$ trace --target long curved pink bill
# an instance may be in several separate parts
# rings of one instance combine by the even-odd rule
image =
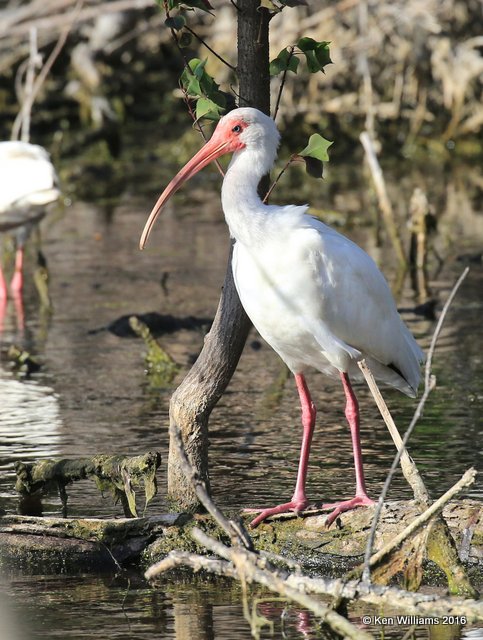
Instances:
[[[168,200],[181,186],[186,181],[212,161],[222,155],[228,152],[229,141],[225,140],[221,141],[214,135],[177,174],[170,182],[158,199],[149,216],[142,233],[139,246],[142,251],[145,246],[153,226],[157,218],[163,207]]]

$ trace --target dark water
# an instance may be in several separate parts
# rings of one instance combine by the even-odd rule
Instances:
[[[32,461],[47,457],[76,457],[102,452],[135,455],[154,449],[161,451],[160,495],[147,513],[163,511],[169,397],[173,388],[151,389],[143,370],[144,347],[138,339],[120,338],[107,331],[91,332],[127,313],[156,311],[180,316],[213,317],[226,263],[228,240],[216,193],[207,195],[206,188],[216,187],[216,174],[203,174],[170,207],[156,228],[148,249],[141,253],[136,244],[155,195],[154,167],[124,158],[122,180],[104,181],[106,192],[88,198],[72,194],[72,205],[49,215],[42,223],[43,249],[50,268],[51,315],[42,312],[32,279],[27,278],[24,300],[25,328],[11,301],[3,322],[2,347],[17,343],[42,359],[42,369],[28,380],[16,378],[4,360],[0,373],[0,498],[3,509],[15,512],[14,461]],[[409,447],[431,491],[440,495],[470,466],[481,466],[483,355],[483,271],[480,255],[483,238],[482,191],[469,172],[456,169],[449,175],[413,175],[407,184],[425,183],[438,220],[429,261],[428,284],[438,312],[467,261],[472,268],[451,309],[435,356],[434,371],[439,381]],[[36,640],[51,638],[212,638],[217,640],[252,637],[243,616],[240,593],[234,584],[185,576],[167,579],[159,590],[151,590],[139,576],[36,576],[9,574],[0,588],[14,617],[27,624],[18,637]],[[213,414],[210,427],[212,487],[220,506],[234,509],[271,504],[292,494],[299,446],[299,411],[293,382],[289,378],[279,405],[273,408],[273,387],[283,370],[277,356],[252,333],[231,385]],[[312,193],[304,193],[294,176],[290,185],[302,200],[342,212],[340,216],[326,215],[372,253],[394,286],[405,319],[425,350],[436,324],[411,312],[418,300],[407,276],[399,288],[392,251],[385,241],[379,247],[375,225],[359,211],[369,206],[369,197],[359,170],[349,169],[312,186]],[[309,477],[309,494],[316,500],[351,496],[353,483],[350,440],[343,414],[343,395],[337,384],[314,372],[309,381],[319,413]],[[359,389],[363,420],[362,433],[368,487],[376,497],[393,456],[393,446],[367,390]],[[281,628],[282,603],[272,602],[261,592],[260,611],[275,624],[275,637],[321,638],[311,617],[296,608],[288,608]],[[69,490],[71,515],[119,515],[121,511],[86,482]],[[160,338],[160,342],[183,368],[175,387],[202,346],[203,332],[183,330]],[[401,431],[409,423],[416,403],[393,391],[385,395]],[[404,179],[390,184],[394,202],[407,202],[411,193]],[[395,480],[389,498],[409,497],[410,493],[399,475]],[[44,501],[44,514],[60,514],[59,497],[51,496]],[[28,259],[27,274],[36,267],[33,248]],[[469,491],[473,497],[482,498],[481,482]],[[443,637],[421,628],[417,637]],[[386,637],[401,637],[400,629],[386,629]],[[401,228],[405,228],[405,212],[401,204]],[[172,169],[162,166],[158,173],[168,175]],[[460,638],[459,628],[446,637]],[[346,174],[357,177],[348,185]],[[353,613],[355,621],[366,612]]]

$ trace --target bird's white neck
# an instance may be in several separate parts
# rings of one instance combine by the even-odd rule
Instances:
[[[259,243],[264,236],[263,230],[270,212],[270,207],[264,204],[258,194],[258,185],[262,177],[270,170],[271,166],[267,166],[266,157],[254,150],[244,150],[234,154],[225,175],[221,194],[223,211],[232,236],[239,242],[248,246],[252,246]]]

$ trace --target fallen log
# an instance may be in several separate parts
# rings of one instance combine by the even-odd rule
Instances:
[[[74,570],[112,569],[115,565],[141,559],[146,565],[159,560],[174,550],[204,554],[208,553],[192,539],[191,530],[196,526],[228,544],[230,538],[206,515],[168,514],[141,518],[97,519],[36,517],[12,515],[0,516],[0,563],[33,568],[41,568],[45,571]],[[370,507],[342,514],[336,526],[326,529],[324,514],[306,515],[302,518],[289,517],[270,524],[264,524],[251,533],[257,549],[291,559],[320,575],[342,575],[346,570],[358,565],[363,557],[374,509]],[[461,558],[468,566],[475,584],[483,584],[483,523],[481,503],[469,498],[448,503],[443,512]],[[420,513],[415,501],[393,501],[385,503],[374,547],[380,549]],[[425,563],[424,580],[433,584],[445,584],[444,575],[431,563]]]
[[[17,478],[15,488],[23,498],[33,497],[58,492],[62,503],[62,515],[67,517],[67,506],[68,498],[66,487],[74,482],[90,478],[94,480],[99,490],[111,492],[115,502],[121,502],[126,517],[137,516],[137,510],[134,487],[143,485],[145,496],[145,509],[157,492],[156,472],[162,462],[159,452],[149,452],[142,455],[131,457],[119,455],[97,455],[89,458],[67,459],[48,459],[33,463],[17,462],[15,466]],[[37,515],[29,512],[24,515]]]
[[[43,573],[67,573],[117,570],[120,566],[139,557],[150,543],[158,536],[162,536],[165,528],[177,526],[183,520],[183,516],[178,514],[167,514],[153,517],[108,519],[94,518],[70,518],[6,515],[0,516],[0,568],[12,567],[30,571],[39,571]]]

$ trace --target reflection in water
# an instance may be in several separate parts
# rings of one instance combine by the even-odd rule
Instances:
[[[22,621],[25,631],[19,640],[52,640],[55,636],[67,640],[103,638],[136,640],[251,640],[250,623],[244,618],[241,604],[243,596],[240,585],[225,579],[212,579],[176,573],[166,578],[154,590],[138,577],[138,573],[124,573],[117,576],[22,576],[10,577],[9,597],[12,623]],[[334,634],[309,613],[296,606],[289,604],[260,588],[248,587],[250,614],[255,615],[254,626],[258,623],[261,639],[308,640],[335,640]],[[411,626],[410,622],[398,621],[396,612],[387,609],[384,615],[395,620],[384,625],[380,622],[381,612],[365,604],[358,604],[356,612],[349,616],[355,626],[371,633],[376,638],[401,639]],[[481,640],[483,629],[473,628],[466,630],[457,625],[444,625],[415,626],[412,637],[422,640]],[[16,636],[3,638],[0,634],[0,640],[17,640]],[[8,589],[0,583],[0,595]],[[368,616],[373,624],[366,624],[363,620]]]
[[[0,497],[10,500],[11,505],[15,510],[15,496],[12,491],[15,484],[13,466],[16,461],[32,461],[40,458],[57,456],[59,452],[61,421],[58,398],[52,389],[31,380],[20,381],[0,370],[0,469],[2,473],[2,482],[0,486]],[[10,490],[6,493],[2,490],[5,485]]]
[[[51,388],[41,385],[32,380],[20,381],[0,371],[0,395],[2,399],[0,409],[0,457],[5,460],[32,458],[39,458],[58,455],[59,449],[61,420],[59,409],[58,398]]]

